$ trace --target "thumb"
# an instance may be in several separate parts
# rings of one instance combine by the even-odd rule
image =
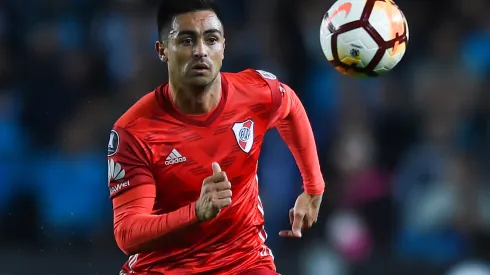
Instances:
[[[297,212],[295,212],[292,226],[292,230],[293,234],[297,237],[301,237],[302,235],[301,230],[303,226],[303,220],[305,215]]]
[[[222,171],[220,166],[217,162],[213,162],[212,165],[213,175],[214,175]]]

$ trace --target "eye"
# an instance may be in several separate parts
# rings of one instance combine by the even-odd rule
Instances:
[[[213,44],[217,42],[218,40],[218,39],[214,37],[211,37],[206,40],[209,44]]]
[[[190,38],[186,38],[182,40],[181,39],[181,44],[186,45],[191,45],[192,43],[192,39]]]

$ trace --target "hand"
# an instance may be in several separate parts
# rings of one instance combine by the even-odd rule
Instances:
[[[313,224],[317,222],[318,215],[322,199],[322,195],[310,195],[303,192],[301,195],[299,195],[293,208],[289,210],[290,223],[292,226],[292,230],[283,230],[279,232],[279,236],[285,237],[302,238],[302,230],[312,227]]]
[[[226,173],[221,171],[221,167],[215,161],[212,165],[213,175],[204,179],[201,190],[200,198],[196,202],[196,216],[201,221],[213,219],[220,213],[221,209],[231,204],[232,200],[231,199],[232,193],[231,188],[231,184],[228,180]]]

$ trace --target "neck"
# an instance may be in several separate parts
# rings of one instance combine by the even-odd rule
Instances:
[[[204,114],[208,113],[212,110],[219,104],[221,97],[221,78],[218,76],[213,83],[205,87],[192,87],[182,86],[176,85],[171,82],[169,83],[170,93],[173,101],[176,107],[182,112],[188,114]]]

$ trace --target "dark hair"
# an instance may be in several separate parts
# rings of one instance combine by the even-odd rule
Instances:
[[[214,11],[219,19],[221,19],[216,2],[212,0],[162,0],[160,5],[158,9],[157,17],[157,21],[158,33],[160,39],[164,37],[164,31],[169,31],[170,25],[175,16],[185,13],[197,11],[208,10]]]

